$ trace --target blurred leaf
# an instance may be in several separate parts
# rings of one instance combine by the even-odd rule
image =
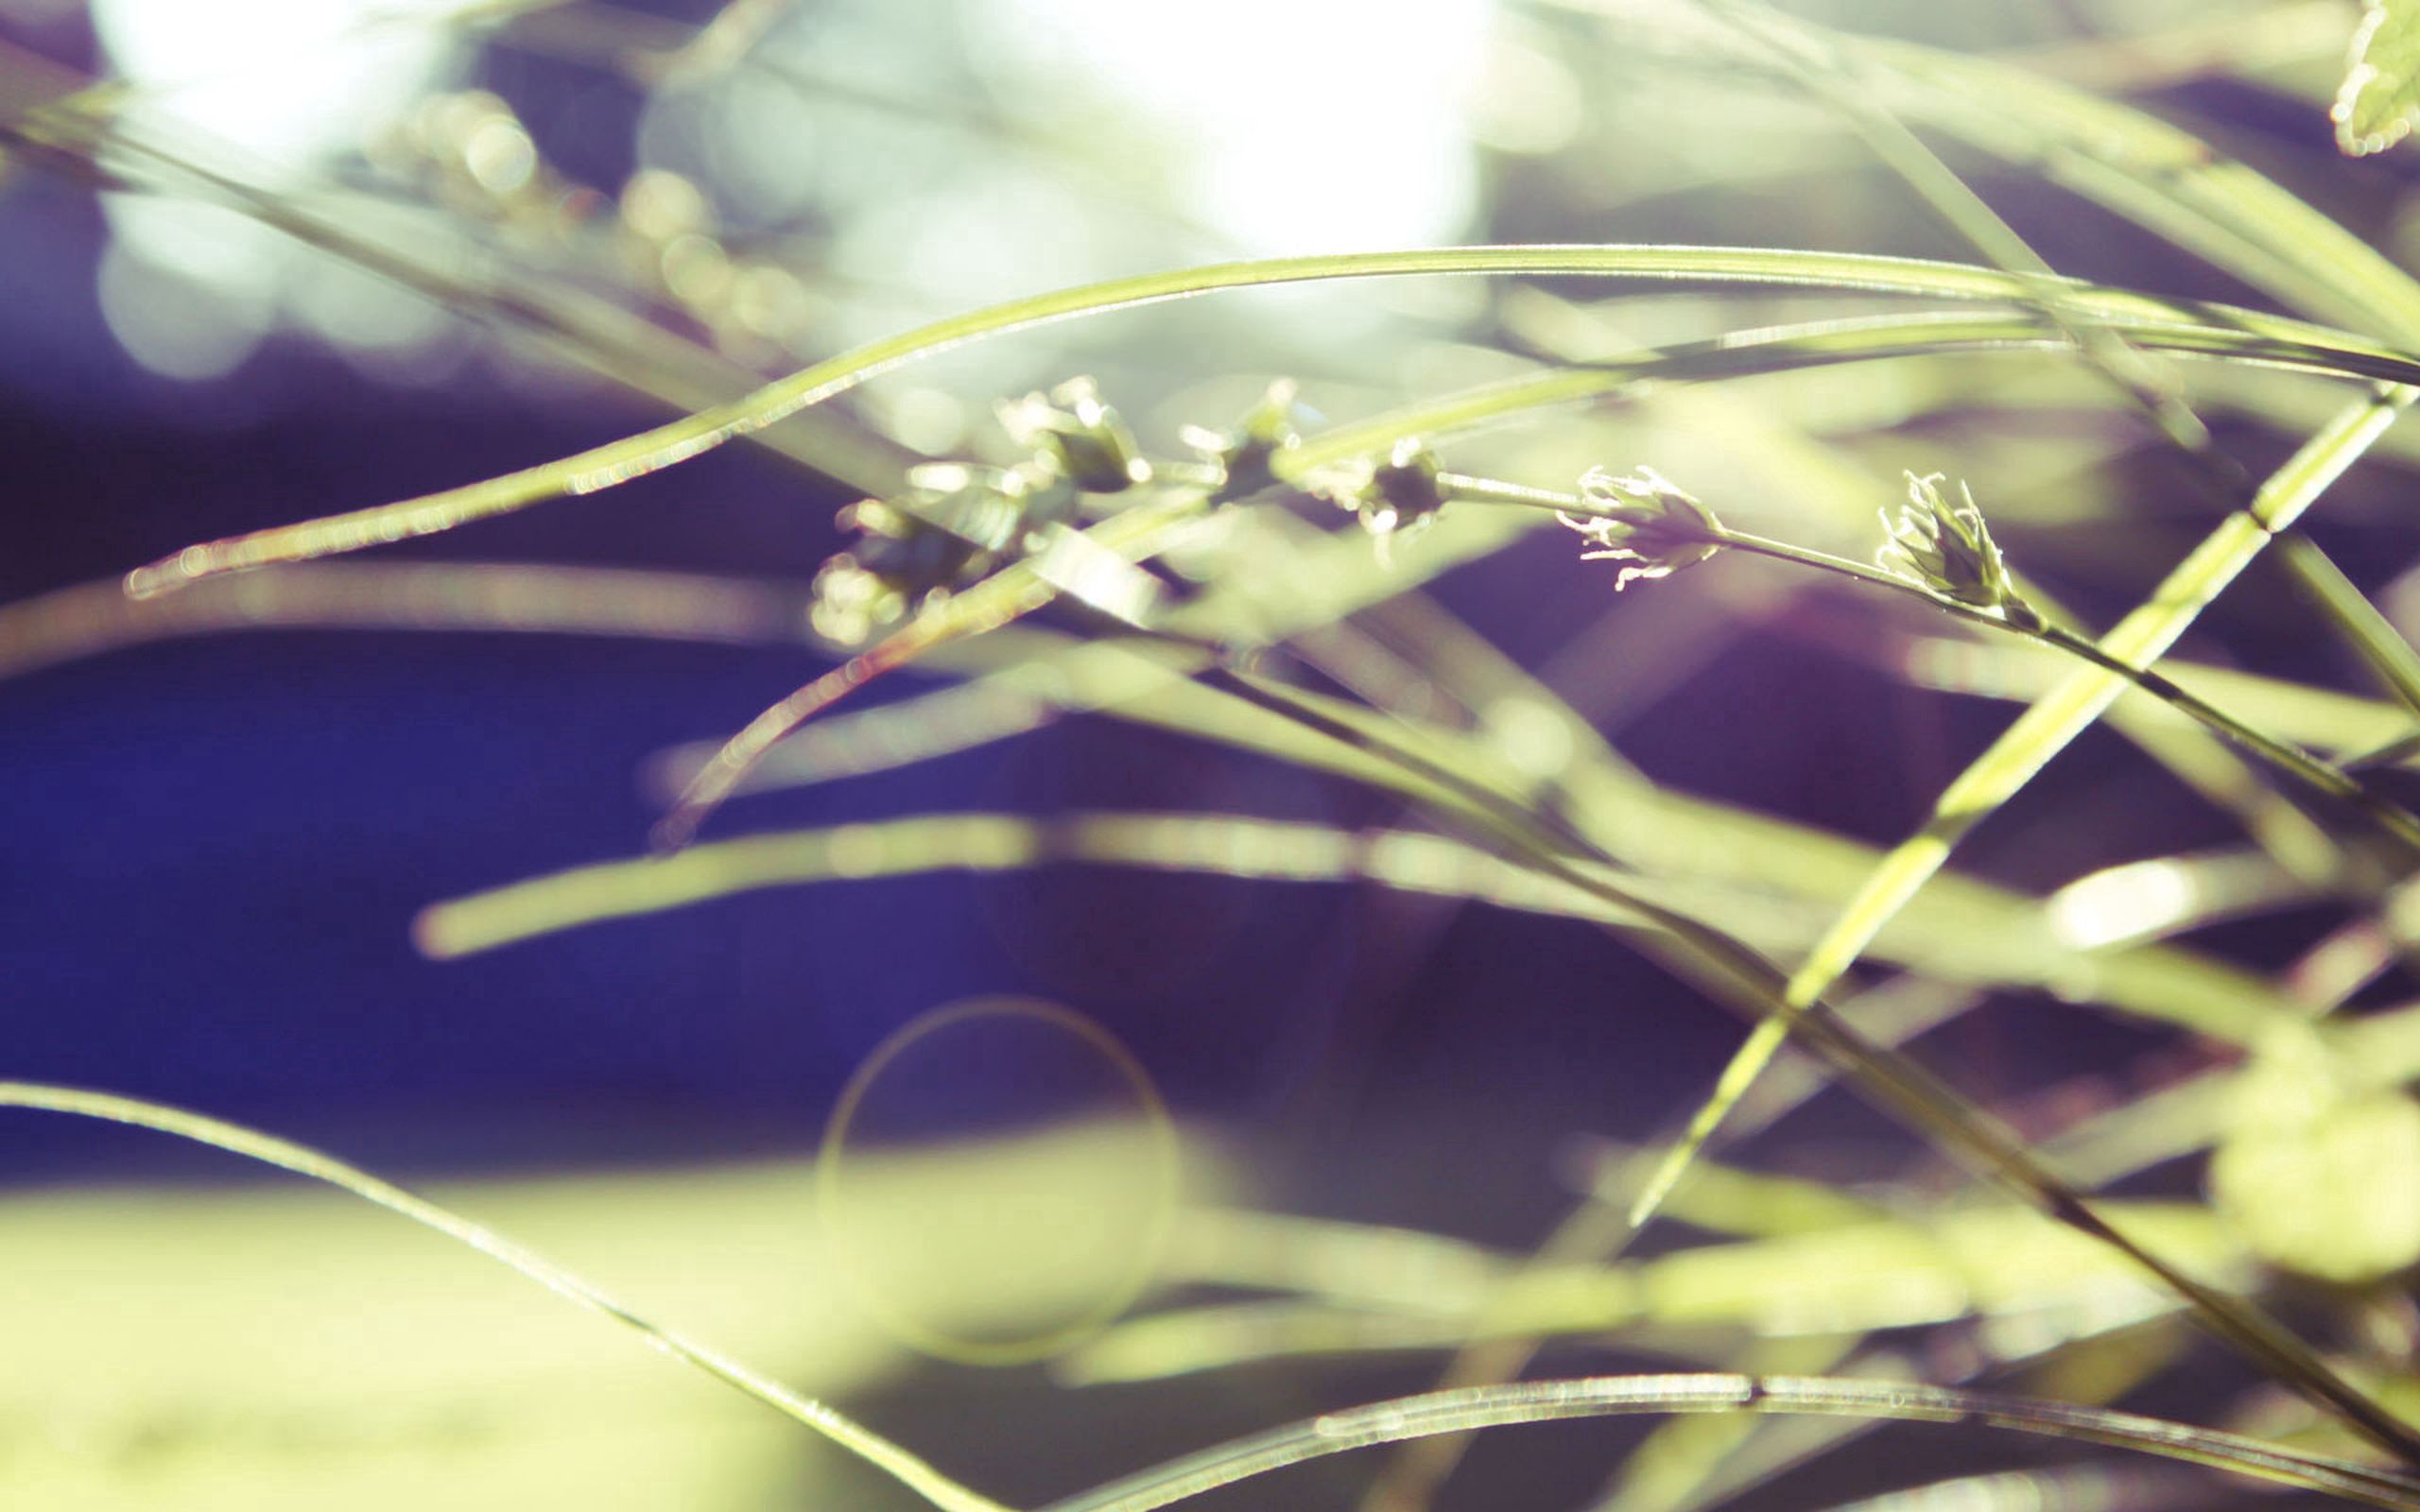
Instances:
[[[2380,1279],[2420,1259],[2420,1102],[2349,1074],[2314,1036],[2285,1030],[2264,1040],[2251,1067],[2236,1085],[2236,1119],[2211,1163],[2210,1187],[2217,1205],[2256,1251],[2279,1265],[2331,1281],[2352,1285]]]
[[[2411,0],[2366,0],[2365,15],[2352,41],[2350,64],[2331,111],[2339,150],[2352,157],[2375,153],[2395,145],[2410,133],[2420,112],[2420,5]]]

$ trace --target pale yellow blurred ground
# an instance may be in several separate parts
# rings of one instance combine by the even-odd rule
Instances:
[[[14,1512],[375,1512],[387,1508],[752,1509],[809,1504],[838,1469],[838,1453],[798,1425],[650,1349],[636,1332],[576,1308],[483,1256],[341,1193],[283,1182],[214,1191],[119,1188],[35,1192],[0,1198],[0,1506]],[[838,1284],[817,1225],[812,1164],[795,1161],[611,1176],[440,1184],[427,1194],[571,1267],[652,1320],[685,1331],[812,1395],[843,1404],[914,1363]],[[965,1199],[970,1193],[1050,1186],[1046,1170],[1094,1186],[1132,1169],[1132,1132],[1092,1129],[987,1147],[981,1156],[887,1158],[852,1169],[856,1203],[896,1211],[900,1228],[966,1255],[965,1283],[1009,1315],[1060,1316],[1089,1280],[1029,1253],[1047,1239]],[[1200,1196],[1220,1186],[1199,1149],[1186,1149],[1187,1190]],[[946,1445],[910,1444],[946,1462]],[[1063,1204],[1035,1210],[1063,1223]]]

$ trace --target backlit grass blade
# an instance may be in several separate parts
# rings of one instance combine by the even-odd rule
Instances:
[[[549,564],[360,561],[297,564],[197,585],[188,593],[130,601],[115,579],[84,583],[0,606],[0,680],[124,647],[174,638],[289,627],[607,636],[739,645],[814,645],[806,630],[807,583],[704,575]]]
[[[1147,1512],[1317,1457],[1427,1435],[1530,1422],[1648,1413],[1757,1412],[1881,1418],[1932,1423],[1971,1423],[2171,1458],[2402,1512],[2420,1507],[2420,1480],[2350,1462],[2307,1454],[2235,1435],[2110,1410],[1893,1382],[1708,1374],[1582,1378],[1428,1394],[1324,1415],[1185,1457],[1052,1504],[1043,1512]]]
[[[2025,303],[2031,282],[2002,271],[1912,259],[1752,249],[1596,246],[1425,249],[1222,264],[1118,279],[1013,301],[945,318],[854,350],[767,385],[743,398],[552,462],[403,501],[198,544],[129,574],[128,589],[140,597],[216,574],[356,550],[442,531],[552,498],[596,491],[699,455],[925,355],[969,341],[1065,318],[1126,309],[1221,290],[1338,279],[1443,274],[1548,275],[1736,284]],[[2174,339],[2217,350],[2336,346],[2333,336],[2299,322],[2080,284],[2063,293],[2063,306],[2081,316],[2160,328]],[[2406,367],[2390,352],[2377,353],[2400,372]]]

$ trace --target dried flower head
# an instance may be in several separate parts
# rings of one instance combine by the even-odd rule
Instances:
[[[1113,493],[1150,479],[1150,465],[1138,453],[1133,436],[1116,413],[1100,399],[1095,381],[1080,376],[1059,386],[1046,396],[1038,392],[998,406],[999,420],[1011,439],[1085,491]]]
[[[935,462],[908,470],[907,490],[889,499],[866,499],[842,509],[838,522],[859,536],[850,549],[829,559],[816,576],[811,621],[818,632],[838,643],[856,644],[934,599],[982,576],[1002,562],[1030,551],[1040,531],[1073,512],[1074,494],[1056,474],[1028,466],[1004,470]]]
[[[1222,433],[1191,423],[1180,428],[1180,438],[1220,470],[1221,481],[1212,491],[1209,502],[1219,504],[1245,500],[1280,484],[1272,465],[1277,455],[1296,448],[1301,441],[1292,422],[1296,388],[1291,379],[1273,381],[1260,401],[1232,428]]]
[[[1408,437],[1397,439],[1385,462],[1332,476],[1317,486],[1316,491],[1340,507],[1354,511],[1366,530],[1378,539],[1382,559],[1389,538],[1415,533],[1436,516],[1445,503],[1439,480],[1443,466],[1432,450],[1417,438]]]
[[[1700,501],[1650,467],[1641,467],[1629,476],[1616,479],[1601,467],[1594,468],[1580,480],[1581,490],[1591,510],[1587,515],[1562,514],[1562,522],[1586,538],[1592,548],[1582,552],[1582,559],[1611,559],[1623,564],[1616,579],[1616,592],[1634,580],[1652,580],[1705,560],[1720,549],[1722,525]]]
[[[1875,560],[1893,575],[1940,595],[1976,609],[1995,611],[2014,625],[2040,625],[2040,616],[2018,593],[2002,556],[1965,484],[1960,484],[1961,503],[1952,505],[1943,491],[1944,473],[1920,476],[1907,472],[1909,502],[1894,521],[1886,509],[1881,516],[1887,538]]]

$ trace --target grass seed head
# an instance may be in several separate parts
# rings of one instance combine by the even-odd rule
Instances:
[[[1617,479],[1601,467],[1593,468],[1579,482],[1589,514],[1564,513],[1559,518],[1590,543],[1582,558],[1613,560],[1622,564],[1616,580],[1616,592],[1633,581],[1660,578],[1711,558],[1720,547],[1721,524],[1706,506],[1652,469],[1642,466],[1631,475]]]
[[[1876,556],[1876,564],[1893,575],[1940,595],[1973,608],[1997,612],[2013,623],[2038,623],[2038,617],[2016,589],[2004,559],[1965,484],[1960,484],[1960,504],[1950,504],[1942,488],[1945,474],[1919,475],[1907,472],[1909,502],[1894,520],[1886,510],[1881,516],[1887,539]]]
[[[1038,392],[998,405],[999,421],[1012,441],[1086,492],[1114,493],[1150,480],[1151,467],[1139,454],[1133,435],[1115,411],[1102,401],[1094,379],[1077,376],[1045,394]]]

